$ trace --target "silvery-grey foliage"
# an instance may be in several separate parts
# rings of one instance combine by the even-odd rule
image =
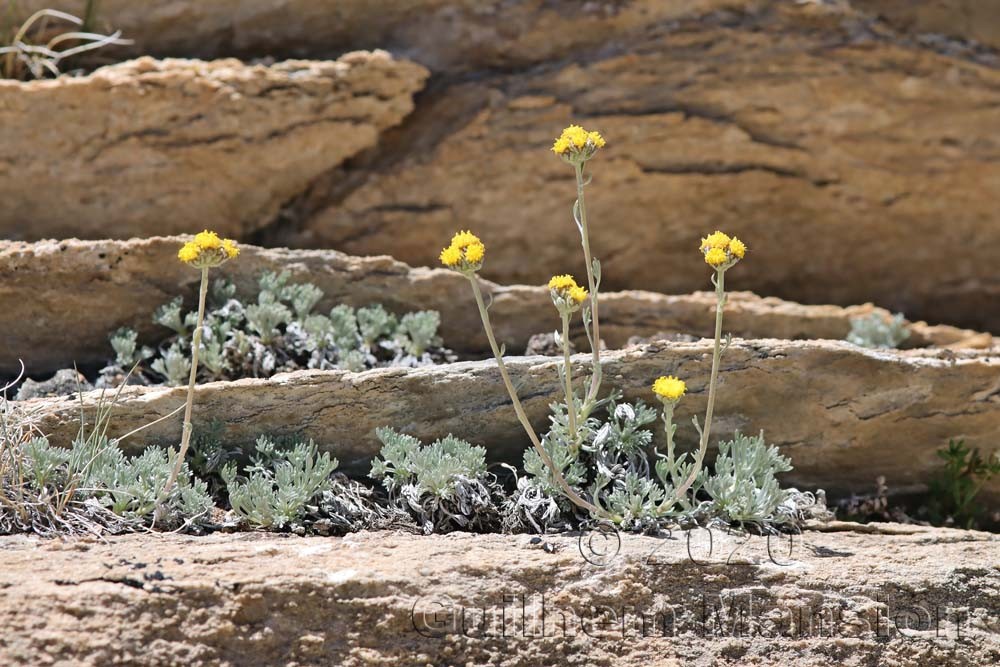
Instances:
[[[206,483],[190,475],[187,465],[183,467],[177,482],[164,499],[162,494],[174,464],[176,454],[157,447],[149,447],[139,455],[131,457],[124,455],[116,441],[95,433],[78,437],[70,448],[51,446],[47,438],[36,437],[24,444],[19,466],[29,495],[58,499],[56,503],[64,503],[114,532],[134,529],[151,524],[155,513],[159,527],[170,528],[193,523],[205,518],[213,504]]]
[[[373,461],[370,474],[373,479],[380,480],[396,506],[409,512],[428,534],[458,529],[483,531],[496,528],[499,523],[498,501],[502,492],[494,476],[487,471],[484,448],[472,445],[450,435],[425,446],[417,439],[389,428],[379,428],[376,433],[383,446],[378,457]]]
[[[551,406],[550,429],[543,439],[543,445],[570,485],[586,499],[620,518],[620,525],[626,529],[645,530],[667,525],[718,522],[729,524],[754,524],[764,530],[799,520],[806,507],[816,503],[811,496],[792,489],[782,490],[775,475],[792,469],[789,460],[764,442],[763,435],[751,438],[737,434],[733,440],[720,443],[714,474],[703,468],[685,493],[674,499],[675,489],[681,488],[693,469],[689,454],[675,454],[673,458],[654,449],[651,467],[652,426],[658,413],[641,402],[623,402],[614,394],[600,406],[604,418],[590,417],[579,424],[578,449],[568,431],[565,405],[557,402]],[[562,494],[535,449],[527,449],[524,456],[525,476],[518,478],[515,491],[504,504],[504,527],[509,530],[556,531],[586,519]]]
[[[434,311],[409,312],[399,318],[378,304],[358,309],[342,304],[325,313],[316,311],[324,293],[312,283],[292,283],[287,272],[266,272],[259,278],[257,294],[248,302],[237,298],[234,285],[223,279],[216,279],[211,286],[199,354],[199,380],[228,380],[246,377],[267,377],[276,373],[306,368],[360,370],[383,366],[421,366],[455,359],[436,336],[441,317]],[[103,372],[99,386],[110,386],[134,364],[152,357],[148,367],[141,364],[132,381],[144,382],[159,381],[174,385],[187,384],[190,367],[190,347],[197,312],[185,312],[179,297],[155,310],[153,321],[173,332],[156,350],[138,347],[138,337],[132,329],[119,329],[110,338],[116,357]]]
[[[756,436],[746,436],[736,431],[732,440],[720,442],[713,472],[705,477],[703,488],[709,498],[711,515],[730,523],[743,523],[764,524],[785,523],[794,519],[795,515],[786,504],[793,492],[781,488],[775,475],[792,470],[791,460],[782,455],[774,445],[767,445],[762,432]]]
[[[312,441],[300,442],[289,448],[279,448],[273,439],[262,435],[257,441],[251,465],[240,476],[234,463],[226,463],[220,470],[233,512],[248,524],[255,527],[281,529],[303,520],[309,510],[309,505],[315,503],[318,496],[331,488],[331,476],[339,463],[327,453],[320,453]]]
[[[879,313],[872,313],[868,315],[851,318],[851,329],[847,336],[846,340],[856,345],[869,348],[896,348],[910,337],[910,332],[906,324],[903,314],[897,313],[887,321]]]

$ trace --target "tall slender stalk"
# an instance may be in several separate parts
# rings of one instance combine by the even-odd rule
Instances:
[[[164,498],[169,493],[179,474],[188,450],[193,426],[191,422],[199,355],[209,279],[209,268],[204,266],[201,270],[201,279],[199,293],[199,301],[197,323],[192,338],[191,364],[180,447],[179,453],[170,476],[161,494]]]
[[[598,280],[595,274],[595,268],[590,246],[584,191],[586,183],[584,177],[584,161],[574,163],[577,185],[577,197],[575,209],[584,253],[591,305],[591,329],[589,337],[592,348],[593,365],[590,388],[585,401],[585,410],[589,410],[597,399],[602,379],[602,369],[600,357],[600,346]]]
[[[718,375],[722,349],[722,328],[724,308],[726,299],[725,292],[725,268],[718,268],[716,272],[716,276],[714,282],[716,290],[716,308],[714,338],[712,365],[709,386],[709,393],[704,424],[700,434],[699,463],[704,456],[711,430],[715,401]]]
[[[718,374],[722,350],[722,327],[725,299],[724,274],[727,267],[716,268],[716,275],[713,281],[716,288],[716,310],[712,366],[710,374],[709,391],[704,425],[698,428],[700,436],[699,447],[690,471],[683,483],[675,487],[670,497],[666,498],[659,506],[660,511],[665,511],[682,500],[700,472],[707,449],[715,405]],[[673,456],[673,428],[672,424],[673,406],[664,404],[664,418],[667,440],[668,459],[673,466],[675,460]]]
[[[511,399],[516,414],[536,451],[550,471],[561,490],[573,503],[599,517],[615,520],[609,513],[584,499],[571,487],[542,444],[528,418],[514,388],[493,331],[488,312],[476,275],[466,275],[469,279],[486,334],[493,354],[497,362],[502,380]]]
[[[572,439],[570,446],[571,453],[575,456],[578,452],[580,444],[577,423],[577,414],[572,383],[572,368],[569,337],[569,324],[571,313],[567,311],[561,311],[562,327],[562,339],[564,370],[564,383],[569,433]]]

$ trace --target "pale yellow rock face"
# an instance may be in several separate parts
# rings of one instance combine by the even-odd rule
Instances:
[[[575,536],[544,536],[544,544],[530,544],[531,536],[454,534],[426,537],[396,532],[360,533],[341,538],[291,538],[266,534],[138,535],[69,543],[0,537],[0,621],[5,629],[0,658],[4,664],[36,664],[39,655],[56,663],[95,667],[117,663],[141,666],[190,664],[259,667],[278,665],[437,665],[466,664],[531,667],[553,663],[637,667],[778,665],[800,667],[870,664],[878,660],[900,667],[994,664],[1000,648],[996,629],[1000,576],[995,565],[999,539],[991,534],[888,524],[865,526],[833,524],[824,533],[808,529],[789,546],[787,539],[772,539],[772,559],[765,538],[714,534],[711,552],[704,530],[686,535],[676,531],[671,539],[625,534],[608,560],[586,560]]]
[[[175,255],[184,237],[158,238],[126,241],[53,241],[33,243],[0,242],[0,311],[3,315],[4,354],[0,359],[0,373],[14,374],[23,360],[30,377],[40,377],[71,365],[100,366],[113,356],[107,336],[122,325],[136,329],[144,342],[156,342],[170,332],[150,321],[156,308],[182,294],[190,308],[196,308],[198,272],[178,262]],[[340,302],[359,307],[379,302],[396,313],[425,309],[440,311],[443,343],[463,355],[489,355],[489,350],[467,280],[452,271],[411,267],[387,257],[353,257],[335,251],[268,249],[243,244],[241,255],[212,274],[233,280],[241,296],[255,298],[258,278],[264,271],[288,271],[293,281],[313,283],[326,293],[317,310],[324,313]],[[601,295],[601,336],[609,348],[623,347],[632,336],[648,337],[663,334],[713,335],[714,292],[671,296],[649,292],[633,291]],[[741,338],[844,339],[850,329],[850,318],[876,312],[888,319],[890,314],[869,304],[844,308],[833,306],[806,306],[744,292],[730,293],[726,312],[726,331]],[[482,289],[493,297],[492,317],[498,336],[512,354],[523,352],[531,335],[555,330],[560,325],[547,288],[540,286],[503,286],[482,280]],[[962,348],[990,348],[993,336],[947,326],[910,322],[908,345]],[[572,333],[582,350],[587,345],[580,318],[575,318]]]
[[[876,477],[883,474],[894,493],[922,490],[941,464],[935,452],[954,437],[991,452],[1000,422],[1000,358],[991,352],[871,351],[838,341],[734,340],[723,359],[711,442],[730,437],[735,430],[754,434],[761,430],[791,458],[795,469],[784,480],[802,489],[823,488],[835,495],[871,492]],[[453,434],[487,447],[493,460],[519,461],[529,444],[511,406],[493,359],[418,368],[383,368],[360,373],[340,371],[302,371],[258,379],[200,384],[195,393],[194,424],[223,423],[225,443],[248,446],[260,433],[295,433],[311,438],[353,472],[367,472],[368,461],[381,448],[373,431],[387,424],[425,440]],[[688,394],[677,408],[678,441],[684,447],[698,441],[690,417],[704,414],[713,341],[691,343],[654,343],[604,354],[604,391],[621,390],[627,400],[653,401],[650,386],[659,375],[674,375],[687,381]],[[550,403],[563,399],[559,357],[510,357],[506,362],[530,419],[540,433],[547,429]],[[185,401],[186,388],[126,387],[115,406],[108,436],[122,435],[170,414]],[[19,401],[53,443],[68,444],[79,430],[80,398],[68,397]],[[175,445],[181,435],[181,422],[177,417],[154,424],[121,444],[130,451],[152,444]],[[575,355],[573,376],[581,380],[589,372],[590,354]],[[85,393],[81,402],[85,415],[94,415],[102,392]],[[1000,480],[994,479],[983,493],[984,502],[1000,493]],[[657,429],[655,442],[662,447],[662,429]]]
[[[79,82],[27,85],[38,94],[1,102],[0,125],[12,138],[2,142],[0,234],[15,238],[143,236],[213,223],[271,245],[336,248],[354,254],[389,254],[413,265],[433,265],[444,239],[458,228],[475,227],[491,249],[484,276],[502,283],[540,283],[553,273],[581,271],[569,210],[574,194],[570,171],[547,151],[554,136],[570,121],[602,129],[610,143],[593,164],[594,183],[589,193],[595,253],[605,262],[605,288],[683,293],[703,288],[707,277],[695,248],[701,235],[721,227],[746,237],[751,259],[731,275],[738,288],[807,303],[874,303],[919,319],[1000,330],[993,259],[1000,253],[994,201],[1000,174],[1000,72],[996,55],[961,38],[997,45],[994,3],[959,0],[919,3],[888,0],[807,2],[750,0],[605,1],[337,0],[239,1],[103,0],[99,24],[121,27],[137,44],[117,54],[333,57],[353,48],[384,48],[428,67],[437,75],[426,89],[423,70],[408,64],[352,66],[342,89],[339,75],[266,68],[221,67],[231,74],[133,73],[132,65]],[[30,112],[44,104],[48,115],[61,114],[74,134],[53,133]],[[79,13],[83,0],[54,3]],[[405,117],[401,128],[378,134]],[[411,95],[421,91],[413,114]]]
[[[126,238],[211,228],[223,234],[242,237],[274,219],[280,208],[311,180],[377,143],[379,133],[400,121],[412,108],[412,95],[421,88],[428,72],[421,66],[393,58],[384,52],[357,52],[333,61],[287,61],[272,66],[246,65],[236,60],[202,61],[140,59],[101,69],[88,77],[30,82],[0,81],[0,200],[0,235],[6,238]]]
[[[674,294],[702,287],[709,276],[697,250],[700,237],[718,228],[740,236],[750,248],[747,260],[728,275],[732,286],[806,303],[875,303],[920,318],[993,328],[1000,326],[993,258],[1000,252],[994,195],[1000,176],[1000,113],[1000,70],[852,33],[839,25],[780,10],[777,18],[685,21],[671,28],[653,28],[625,51],[609,50],[585,59],[446,89],[432,103],[456,117],[445,131],[435,127],[435,113],[416,114],[404,130],[408,136],[438,132],[435,144],[419,144],[409,155],[341,193],[306,222],[297,243],[336,247],[350,253],[386,252],[414,265],[432,263],[444,237],[456,228],[472,228],[491,248],[484,275],[500,282],[540,282],[553,273],[583,271],[570,210],[575,194],[572,170],[547,151],[561,127],[575,121],[602,131],[609,145],[592,161],[587,203],[594,254],[602,260],[606,289],[642,288]]]

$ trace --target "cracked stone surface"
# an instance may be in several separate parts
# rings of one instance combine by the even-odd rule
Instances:
[[[167,332],[150,321],[154,309],[183,293],[190,308],[196,308],[198,273],[175,261],[181,237],[123,241],[75,241],[25,243],[0,241],[0,312],[4,313],[5,350],[0,362],[0,373],[16,374],[19,358],[25,362],[29,377],[44,378],[51,372],[77,364],[86,367],[103,365],[112,355],[107,335],[123,325],[135,328],[148,343]],[[341,302],[357,306],[380,303],[397,313],[417,309],[437,309],[442,315],[441,333],[447,345],[465,355],[488,355],[488,347],[467,281],[453,272],[410,267],[386,257],[351,257],[335,251],[266,249],[244,244],[241,256],[215,273],[232,279],[241,294],[252,294],[261,272],[289,270],[294,280],[314,282],[327,294],[319,310],[324,311]],[[714,292],[672,296],[632,291],[601,295],[601,334],[608,347],[622,347],[630,337],[672,333],[713,336]],[[745,338],[843,339],[850,330],[850,318],[876,311],[886,318],[890,313],[867,305],[848,307],[806,306],[740,292],[730,294],[726,314],[726,331]],[[547,289],[539,286],[502,286],[483,280],[483,291],[493,295],[492,318],[499,338],[512,353],[523,351],[531,335],[554,330],[559,322]],[[991,335],[913,321],[907,346],[991,347]],[[579,317],[573,330],[581,350],[588,348]]]
[[[203,61],[140,59],[104,68],[86,77],[30,82],[0,81],[0,123],[5,141],[0,142],[0,237],[25,239],[126,237],[185,232],[206,227],[240,237],[274,219],[282,206],[313,179],[377,143],[380,132],[397,123],[413,109],[412,97],[429,73],[422,67],[378,51],[350,53],[335,61],[287,61],[269,66],[247,65],[235,60]],[[38,122],[43,117],[59,123]]]
[[[941,463],[935,452],[954,437],[992,452],[1000,426],[1000,358],[987,352],[869,351],[838,341],[734,340],[722,362],[712,442],[735,432],[754,433],[761,430],[791,458],[795,469],[785,481],[802,489],[824,488],[834,496],[871,492],[876,477],[884,474],[891,493],[922,491]],[[359,373],[340,371],[300,371],[267,378],[200,384],[195,393],[194,424],[221,421],[223,442],[249,447],[259,433],[302,434],[336,456],[348,471],[367,472],[367,463],[380,447],[373,430],[386,424],[426,440],[451,433],[487,447],[492,459],[519,462],[527,441],[500,380],[494,360],[462,362],[431,367],[377,369]],[[698,441],[690,417],[704,413],[713,343],[704,340],[693,343],[656,343],[607,353],[604,357],[604,390],[620,389],[628,400],[652,400],[650,385],[659,375],[675,375],[687,381],[689,393],[677,408],[678,440],[682,445]],[[546,427],[550,403],[561,398],[560,359],[549,357],[509,357],[507,364],[531,421],[539,431]],[[114,409],[109,435],[121,435],[169,414],[184,403],[186,388],[126,387]],[[26,400],[18,404],[35,415],[37,425],[54,443],[69,444],[78,431],[81,405],[77,396]],[[131,452],[150,444],[177,445],[182,419],[177,415],[149,427],[121,444]],[[589,371],[590,355],[580,353],[572,358],[578,382]],[[92,416],[101,397],[97,391],[83,394],[83,413]],[[1000,478],[985,487],[984,502],[1000,497]]]
[[[704,531],[665,539],[624,534],[613,557],[596,560],[587,540],[565,535],[543,537],[548,551],[527,536],[453,534],[427,537],[396,533],[360,533],[341,538],[303,538],[258,534],[205,536],[136,535],[97,541],[45,541],[21,536],[0,538],[0,658],[5,664],[142,665],[441,665],[445,664],[538,665],[554,660],[566,665],[767,665],[863,667],[877,663],[906,667],[934,665],[981,666],[1000,662],[1000,571],[995,560],[1000,539],[985,533],[884,524],[857,533],[850,524],[832,524],[826,532],[808,530],[791,544],[774,542],[770,558],[765,540],[714,533],[711,552]]]
[[[700,236],[718,228],[740,235],[751,247],[750,259],[730,274],[735,286],[800,302],[850,304],[868,301],[919,318],[993,330],[1000,330],[999,289],[992,262],[1000,251],[992,194],[1000,174],[996,137],[1000,131],[1000,68],[902,39],[852,11],[828,4],[742,2],[704,13],[692,3],[676,20],[656,23],[539,68],[441,83],[423,95],[418,109],[349,180],[338,174],[299,203],[295,225],[281,225],[268,238],[272,243],[335,248],[355,254],[387,253],[414,265],[433,265],[445,239],[456,229],[473,228],[489,247],[484,276],[500,282],[541,282],[553,273],[583,271],[570,210],[575,192],[572,170],[548,152],[553,138],[570,121],[601,129],[610,143],[593,164],[588,203],[594,253],[603,261],[605,289],[641,288],[674,294],[700,288],[706,276],[697,249]]]
[[[99,86],[109,69],[81,81],[6,85],[0,89],[40,91],[12,102],[4,128],[25,128],[32,151],[11,140],[4,194],[7,236],[127,237],[189,230],[196,223],[250,231],[262,244],[336,248],[354,254],[389,254],[413,265],[432,265],[446,238],[458,228],[474,227],[490,247],[485,277],[504,283],[541,282],[555,272],[581,272],[569,211],[573,194],[570,170],[546,150],[559,130],[573,119],[600,128],[611,141],[594,166],[590,203],[595,253],[605,262],[605,288],[685,293],[702,288],[706,279],[696,249],[699,236],[719,226],[746,237],[753,260],[731,274],[741,288],[804,303],[856,304],[870,301],[918,319],[1000,331],[1000,288],[991,266],[1000,249],[992,201],[1000,173],[998,150],[1000,87],[993,4],[968,0],[910,3],[897,0],[788,2],[753,0],[488,1],[460,0],[290,0],[286,2],[160,0],[150,3],[104,0],[101,21],[126,29],[142,54],[334,57],[348,48],[385,48],[427,66],[436,77],[423,89],[424,69],[399,63],[373,77],[393,89],[387,102],[376,94],[365,103],[392,107],[385,115],[337,111],[360,102],[349,91],[320,97],[280,68],[249,68],[284,80],[280,103],[255,97],[227,78],[219,91],[201,92],[197,79],[176,90],[156,88],[122,65],[111,95],[88,95],[84,106],[54,106],[81,131],[60,140],[33,119],[28,100],[49,105]],[[231,133],[249,137],[233,161],[226,142],[208,147],[210,172],[191,168],[196,151],[164,148]],[[128,138],[112,152],[144,156],[94,164],[87,160],[106,140]],[[144,106],[173,93],[188,116]],[[408,114],[416,90],[421,90],[417,107],[398,128],[376,135]],[[162,178],[161,170],[184,168],[186,180]],[[55,5],[79,12],[83,0],[68,0]],[[75,203],[72,209],[58,205],[63,193]],[[195,193],[210,205],[193,206]]]
[[[769,0],[600,0],[582,3],[575,0],[340,0],[217,0],[148,0],[140,6],[129,0],[101,0],[97,26],[103,29],[120,29],[136,44],[117,50],[122,53],[202,57],[279,55],[285,57],[317,57],[357,49],[380,47],[407,53],[439,70],[525,66],[605,43],[615,36],[699,13],[766,8]],[[994,3],[977,0],[936,0],[927,3],[908,0],[801,0],[802,10],[814,13],[835,12],[873,22],[876,16],[906,35],[941,34],[947,37],[977,41],[994,47],[1000,46],[999,9]],[[85,0],[21,0],[9,10],[14,21],[42,8],[56,8],[83,16]]]

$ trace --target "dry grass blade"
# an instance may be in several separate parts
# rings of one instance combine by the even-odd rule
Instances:
[[[61,73],[60,64],[67,58],[112,45],[131,45],[131,40],[121,39],[121,30],[105,36],[85,29],[92,21],[93,6],[88,6],[88,19],[85,21],[73,15],[53,9],[42,9],[31,15],[18,29],[8,45],[0,48],[0,53],[3,57],[2,74],[4,78],[12,79],[43,78],[48,74],[58,77]],[[72,42],[81,42],[68,48],[56,48]],[[61,31],[60,25],[66,29]]]

